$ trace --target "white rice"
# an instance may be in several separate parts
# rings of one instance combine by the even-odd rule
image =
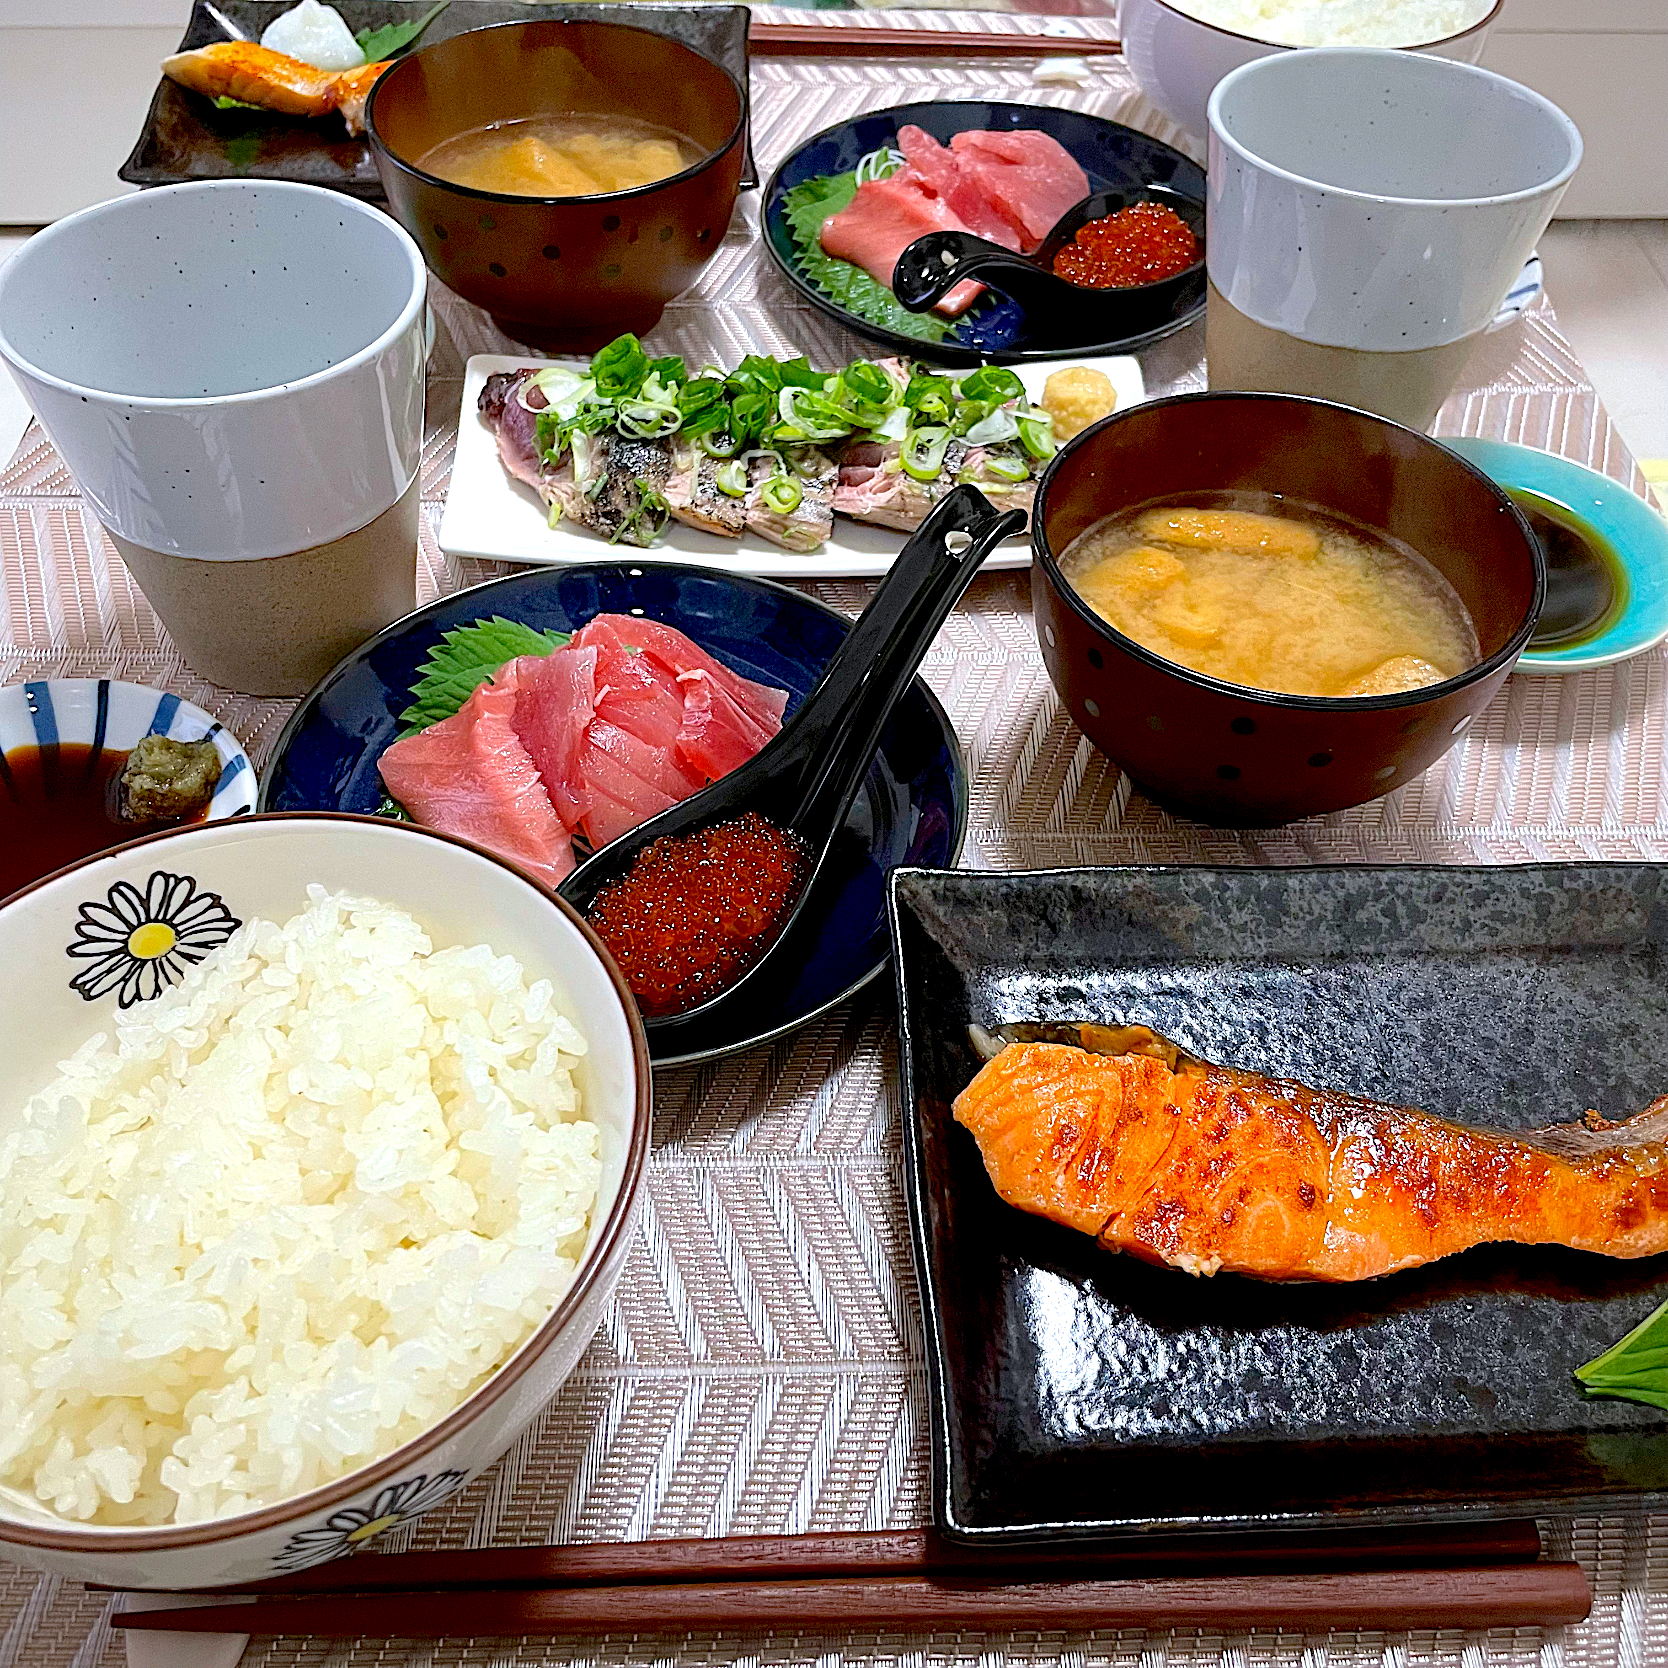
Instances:
[[[64,1062],[0,1143],[0,1479],[71,1519],[112,1524],[188,1523],[278,1501],[378,1458],[447,1415],[531,1334],[571,1285],[599,1184],[598,1130],[582,1120],[572,1072],[587,1043],[557,1007],[551,984],[484,946],[433,951],[418,923],[397,908],[312,887],[307,908],[284,925],[252,920],[173,989],[128,1011]]]
[[[1168,0],[1176,9],[1207,23],[1268,42],[1290,46],[1365,46],[1410,47],[1443,40],[1479,23],[1492,7],[1493,0]]]

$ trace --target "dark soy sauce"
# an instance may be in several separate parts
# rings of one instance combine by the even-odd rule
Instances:
[[[127,762],[127,752],[101,747],[96,754],[83,742],[64,742],[52,747],[16,747],[0,756],[0,898],[69,863],[148,831],[121,820],[119,776]]]
[[[1546,602],[1529,645],[1530,649],[1570,649],[1594,640],[1613,625],[1627,606],[1628,590],[1625,568],[1613,548],[1568,508],[1527,490],[1512,489],[1510,495],[1527,517],[1545,555],[1547,574]]]

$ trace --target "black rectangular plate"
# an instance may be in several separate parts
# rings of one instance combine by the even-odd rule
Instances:
[[[161,77],[138,141],[117,176],[132,185],[153,186],[222,178],[274,179],[313,184],[377,202],[385,197],[366,137],[350,137],[338,116],[312,120],[247,109],[219,110],[210,100]],[[715,5],[525,4],[518,0],[453,0],[416,42],[415,50],[472,29],[499,23],[561,17],[634,24],[683,42],[731,71],[748,97],[748,12],[743,6]],[[219,9],[253,40],[274,18],[292,7],[294,0],[219,0]],[[380,27],[418,9],[381,0],[331,0],[352,31]],[[195,0],[180,52],[228,38],[200,0]],[[748,134],[742,186],[752,189],[758,182]]]
[[[1632,1403],[1584,1400],[1570,1375],[1668,1297],[1668,1256],[1633,1263],[1551,1248],[1487,1247],[1382,1280],[1350,1285],[1272,1284],[1226,1275],[1207,1280],[1104,1253],[1088,1238],[1003,1205],[949,1104],[979,1068],[966,1027],[1027,1020],[1143,1021],[1204,1058],[1507,1130],[1641,1109],[1668,1087],[1668,867],[1632,863],[1479,868],[1107,869],[1021,874],[895,870],[890,898],[900,1004],[906,1179],[926,1326],[932,1406],[935,1521],[943,1532],[970,1540],[1402,1523],[1646,1503],[1668,1491],[1668,1414]]]

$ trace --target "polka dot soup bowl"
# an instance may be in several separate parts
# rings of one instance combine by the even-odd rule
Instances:
[[[475,29],[408,55],[378,81],[367,109],[373,155],[393,214],[419,243],[430,269],[447,286],[481,307],[515,340],[555,350],[590,352],[623,332],[647,334],[671,299],[689,287],[720,247],[737,199],[745,158],[746,98],[730,71],[682,42],[625,22],[549,19]],[[423,160],[443,141],[477,129],[552,114],[615,116],[645,120],[683,136],[698,157],[677,174],[636,188],[586,196],[546,197],[507,194],[458,185],[429,171]]]
[[[1423,434],[1366,412],[1312,398],[1274,394],[1219,392],[1177,396],[1132,407],[1084,431],[1058,453],[1042,479],[1032,517],[1034,614],[1047,674],[1078,725],[1148,796],[1168,809],[1222,826],[1271,826],[1367,802],[1411,780],[1454,746],[1496,694],[1528,642],[1545,598],[1545,560],[1527,522],[1507,494],[1471,463]],[[1279,495],[1387,535],[1418,553],[1446,578],[1471,616],[1482,653],[1474,664],[1445,681],[1401,693],[1343,698],[1276,693],[1221,681],[1161,656],[1114,628],[1085,602],[1062,572],[1061,558],[1078,537],[1106,517],[1152,504],[1186,504],[1190,495],[1226,491]]]
[[[297,1571],[353,1551],[455,1497],[542,1412],[589,1343],[620,1276],[634,1234],[651,1124],[648,1051],[636,1009],[611,958],[570,907],[492,855],[449,837],[375,818],[296,813],[222,820],[151,836],[60,870],[0,905],[0,1358],[0,1556],[126,1590],[208,1587]],[[200,1362],[168,1342],[193,1304],[268,1315],[296,1296],[328,1310],[336,1295],[266,1273],[252,1289],[235,1258],[253,1242],[201,1232],[170,1267],[98,1250],[97,1232],[126,1242],[171,1208],[168,1186],[126,1193],[114,1230],[80,1173],[143,1163],[143,1090],[90,1096],[71,1062],[72,1089],[42,1097],[60,1067],[101,1032],[134,1049],[171,1025],[189,1114],[154,1118],[171,1132],[158,1170],[221,1214],[242,1187],[255,1233],[288,1234],[305,1259],[370,1259],[368,1223],[399,1222],[379,1252],[381,1275],[359,1317],[302,1347],[328,1352],[351,1324],[374,1368],[360,1402],[399,1445],[312,1486],[220,1501],[213,1517],[135,1524],[108,1521],[124,1487],[116,1438],[64,1431],[76,1398],[96,1397],[112,1424],[170,1416],[168,1382],[201,1387]],[[234,1000],[222,1028],[188,1005],[220,966],[233,965],[261,1003],[297,978],[320,989],[344,938],[238,931],[250,919],[284,924],[309,909],[309,888],[372,899],[413,916],[447,973],[408,1032],[396,1004],[359,1023],[361,1054],[315,1039],[350,1028],[356,1005],[383,1003],[415,941],[382,911],[342,918],[367,959],[345,1006],[298,1016],[282,1030]],[[497,1232],[488,1219],[529,1166],[560,1165],[574,1111],[548,1087],[559,1054],[596,1136],[578,1163],[595,1200],[517,1219],[522,1232],[502,1264],[483,1263],[469,1242]],[[444,1360],[432,1418],[383,1411],[420,1372],[436,1372],[433,1339],[377,1352],[403,1302],[406,1320],[498,1305],[503,1344],[492,1371]],[[178,1456],[187,1424],[209,1489],[219,1439],[246,1476],[254,1466],[234,1419],[189,1400],[190,1417],[163,1434],[158,1450]],[[261,1433],[273,1466],[307,1434],[317,1451],[326,1397],[312,1383],[277,1406],[291,1422]],[[445,1259],[417,1267],[425,1242],[397,1201],[451,1188]],[[327,1167],[295,1156],[318,1145],[330,1104],[353,1094],[354,1072],[366,1095]],[[425,1060],[416,1126],[377,1121],[404,1115],[384,1076],[416,1052]],[[511,1150],[498,1133],[539,1097],[569,1114]],[[85,984],[81,946],[96,930],[103,954],[125,956],[134,975]],[[263,1319],[219,1346],[245,1347],[250,1395],[277,1395],[258,1363]],[[336,1216],[311,1214],[278,1186],[289,1168],[324,1190]],[[74,1246],[76,1302],[37,1300]],[[129,1120],[87,1156],[91,1104],[101,1119],[126,1106]],[[71,1180],[43,1189],[38,1166],[72,1155]],[[251,1048],[268,1067],[264,1100],[242,1074]],[[105,1491],[93,1522],[79,1516],[93,1482]],[[473,1004],[448,994],[466,988],[501,993]],[[329,1410],[344,1422],[367,1416],[345,1401]],[[556,1012],[585,1039],[577,1059]],[[230,942],[229,955],[194,974],[193,965]],[[350,1062],[332,1081],[314,1060]],[[522,1297],[490,1283],[514,1272]],[[423,1139],[391,1139],[388,1129],[417,1128]],[[166,1489],[184,1486],[162,1461]]]

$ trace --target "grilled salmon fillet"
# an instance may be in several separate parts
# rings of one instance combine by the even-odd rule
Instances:
[[[1610,1123],[1589,1112],[1581,1123],[1508,1136],[1456,1125],[1430,1115],[1193,1060],[1150,1034],[1124,1037],[1136,1052],[1093,1052],[1095,1027],[1084,1027],[1089,1047],[1034,1041],[1011,1042],[990,1060],[954,1102],[954,1116],[973,1134],[997,1193],[1010,1204],[1093,1236],[1103,1247],[1201,1275],[1227,1271],[1271,1280],[1356,1281],[1393,1273],[1488,1242],[1561,1245],[1625,1259],[1668,1251],[1668,1096],[1626,1121]]]

